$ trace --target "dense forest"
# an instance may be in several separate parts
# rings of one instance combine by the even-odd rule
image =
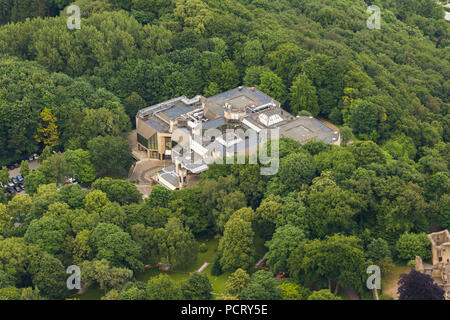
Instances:
[[[145,266],[163,262],[183,270],[194,262],[205,238],[215,238],[219,243],[211,274],[227,276],[226,290],[217,299],[339,299],[340,288],[352,288],[365,297],[366,266],[378,264],[386,275],[395,264],[406,265],[419,254],[427,261],[431,254],[425,233],[450,227],[449,164],[450,114],[450,42],[444,39],[436,46],[437,39],[450,35],[450,23],[444,20],[445,9],[433,0],[366,1],[358,0],[143,0],[75,1],[82,13],[81,30],[67,29],[66,0],[0,0],[0,165],[15,163],[35,152],[41,153],[39,168],[24,175],[28,194],[9,197],[0,192],[0,299],[64,299],[74,294],[66,289],[66,267],[75,264],[81,266],[84,288],[99,286],[107,299],[212,299],[210,278],[198,272],[180,283],[163,274],[144,282],[135,277]],[[133,183],[122,180],[133,162],[126,136],[132,128],[137,109],[178,96],[212,95],[241,85],[254,86],[277,99],[291,114],[308,114],[324,118],[341,127],[342,146],[333,146],[313,141],[301,146],[292,140],[280,140],[280,170],[276,176],[261,176],[258,165],[212,165],[195,187],[173,192],[156,185],[145,202]],[[371,30],[366,27],[368,5],[381,7],[381,30]],[[258,241],[265,244],[267,269],[255,271]],[[77,174],[81,185],[62,185],[69,174]],[[288,276],[281,283],[272,276],[283,272]],[[8,176],[5,168],[0,173],[0,181]]]

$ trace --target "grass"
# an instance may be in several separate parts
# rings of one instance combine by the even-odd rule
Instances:
[[[205,244],[208,249],[205,253],[199,252],[196,261],[191,265],[183,269],[174,269],[172,273],[168,274],[172,279],[178,282],[185,280],[189,278],[189,272],[194,272],[198,270],[205,262],[209,262],[211,264],[202,272],[207,275],[211,282],[213,288],[213,292],[216,293],[221,294],[225,292],[225,285],[227,280],[230,273],[225,273],[219,276],[215,276],[211,275],[212,264],[216,258],[218,254],[218,239],[205,239],[198,242],[201,244]],[[156,276],[161,273],[166,273],[155,268],[151,269],[136,275],[137,280],[146,282],[152,277]]]
[[[105,295],[105,292],[99,288],[97,284],[96,284],[94,285],[93,285],[87,290],[83,294],[74,296],[74,298],[77,298],[81,300],[98,300]]]
[[[407,273],[411,270],[410,267],[402,265],[395,265],[392,270],[392,272],[387,275],[383,276],[382,277],[381,286],[383,295],[389,297],[393,297],[391,298],[397,299],[397,293],[398,285],[397,285],[400,275],[403,274]]]
[[[266,241],[263,239],[259,237],[256,237],[255,242],[255,250],[258,257],[262,257],[266,254],[267,250],[267,249],[264,244],[265,244]]]
[[[189,279],[189,272],[196,272],[205,262],[209,262],[211,264],[202,272],[207,275],[211,282],[213,289],[213,293],[222,294],[225,292],[225,285],[230,273],[225,273],[219,276],[215,276],[211,275],[212,264],[218,255],[218,240],[213,238],[214,239],[204,239],[199,241],[199,244],[205,244],[208,250],[203,253],[199,251],[196,261],[188,267],[175,269],[170,273],[168,273],[161,271],[157,268],[153,268],[136,274],[136,280],[146,282],[151,278],[157,276],[162,273],[168,274],[170,278],[177,282],[183,281]],[[96,286],[92,286],[82,295],[76,296],[81,300],[98,300],[104,295],[104,291]]]

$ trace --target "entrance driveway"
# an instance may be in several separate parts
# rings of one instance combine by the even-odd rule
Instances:
[[[135,183],[137,180],[136,186],[141,193],[143,194],[144,198],[147,198],[151,191],[152,186],[156,180],[157,173],[165,167],[169,166],[173,163],[170,161],[163,161],[152,159],[146,159],[137,162],[131,170],[128,180]]]

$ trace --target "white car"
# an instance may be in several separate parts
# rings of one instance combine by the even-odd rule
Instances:
[[[67,184],[78,184],[78,180],[77,182],[76,178],[70,178],[64,183]]]

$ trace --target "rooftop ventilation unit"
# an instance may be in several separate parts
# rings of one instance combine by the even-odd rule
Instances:
[[[271,107],[276,107],[276,105],[275,104],[271,102],[272,103],[265,104],[260,106],[253,109],[253,112],[258,112],[262,111]]]
[[[185,98],[181,100],[184,104],[188,105],[192,105],[197,103],[200,102],[201,98],[201,96],[199,95],[195,97],[191,99],[189,99]]]

